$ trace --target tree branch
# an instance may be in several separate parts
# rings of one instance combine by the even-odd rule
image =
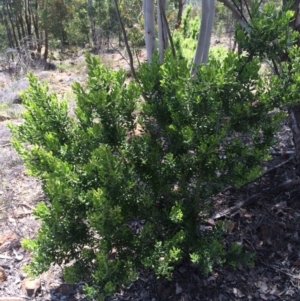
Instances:
[[[265,197],[267,195],[272,195],[279,192],[280,190],[289,188],[300,185],[300,181],[299,179],[297,180],[288,180],[277,186],[273,188],[271,188],[267,190],[262,193],[258,193],[246,199],[239,202],[234,206],[226,209],[220,212],[213,214],[211,218],[214,219],[218,219],[228,215],[231,215],[236,212],[240,209],[249,205],[253,203],[259,198]]]
[[[115,7],[117,16],[119,23],[123,36],[127,53],[128,53],[130,65],[131,75],[132,73],[133,78],[137,80],[137,78],[134,66],[133,58],[131,50],[129,45],[127,36],[125,28],[121,18],[119,9],[117,0],[114,0]]]
[[[162,11],[162,15],[164,19],[165,24],[166,23],[168,34],[169,39],[171,47],[173,57],[175,58],[176,56],[176,52],[173,41],[170,29],[169,24],[168,22],[164,11]],[[159,0],[159,4],[160,4],[160,0]]]
[[[235,6],[228,0],[217,0],[222,3],[229,9],[230,9],[233,14],[233,16],[237,19],[244,30],[249,33],[250,31],[250,30],[249,26],[247,22],[244,18],[243,16]]]

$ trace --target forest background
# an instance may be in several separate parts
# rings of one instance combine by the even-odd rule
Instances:
[[[122,44],[123,38],[113,1],[97,0],[82,1],[78,0],[74,1],[53,0],[49,1],[16,0],[12,1],[4,0],[0,4],[0,49],[3,55],[13,54],[17,49],[23,56],[23,60],[27,61],[33,59],[33,55],[46,61],[49,55],[49,50],[82,47],[87,46],[96,53],[100,51],[118,47]],[[142,1],[131,0],[133,1],[119,1],[119,7],[122,19],[126,28],[130,44],[134,48],[144,46],[144,27]],[[173,1],[168,2],[166,15],[172,31],[179,26],[182,17],[183,7],[189,5],[193,7],[192,19],[198,18],[201,6],[199,1]],[[216,35],[229,34],[233,37],[234,25],[234,20],[230,11],[221,3],[217,1],[215,27]],[[194,26],[194,36],[199,29]]]

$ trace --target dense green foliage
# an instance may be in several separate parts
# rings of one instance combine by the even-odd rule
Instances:
[[[253,18],[253,33],[237,30],[244,52],[241,56],[230,52],[222,59],[211,58],[207,65],[199,67],[196,78],[191,78],[189,65],[184,58],[173,58],[168,52],[163,65],[155,57],[152,64],[144,63],[138,71],[138,81],[127,81],[125,71],[112,71],[101,65],[96,58],[87,55],[88,79],[85,89],[78,82],[73,86],[77,104],[74,118],[69,116],[67,103],[48,93],[48,88],[40,84],[34,76],[29,76],[30,86],[23,96],[23,101],[26,108],[23,125],[12,127],[14,145],[24,160],[29,172],[42,180],[46,200],[38,204],[34,212],[35,216],[43,222],[35,240],[24,240],[23,245],[33,252],[34,257],[29,269],[36,274],[47,269],[51,263],[69,263],[75,259],[75,263],[64,271],[66,279],[76,281],[78,275],[93,278],[92,286],[86,289],[91,295],[95,293],[100,299],[135,278],[137,268],[142,267],[154,270],[158,276],[171,277],[175,265],[183,260],[198,264],[203,273],[210,273],[215,265],[227,263],[235,266],[240,262],[246,264],[251,263],[251,255],[242,252],[242,248],[234,244],[228,245],[223,241],[221,224],[217,224],[215,231],[205,231],[199,226],[208,216],[209,200],[212,195],[229,185],[238,187],[256,178],[262,172],[261,163],[268,159],[268,150],[274,142],[274,135],[278,129],[279,123],[286,115],[284,108],[298,101],[300,78],[299,48],[290,48],[288,39],[292,42],[295,37],[289,30],[290,12],[273,14],[270,6],[265,8],[258,19]],[[288,51],[293,64],[284,63],[280,65],[281,76],[260,77],[261,60],[272,55],[271,46],[279,54]],[[265,49],[256,37],[264,34],[272,43],[275,30],[279,38],[275,44],[266,44]],[[268,22],[271,14],[273,23]]]
[[[24,245],[32,251],[35,257],[31,264],[31,270],[38,273],[44,270],[53,262],[62,263],[77,259],[74,266],[67,269],[65,275],[74,279],[78,270],[93,274],[95,288],[110,294],[116,289],[116,285],[133,279],[137,267],[142,266],[154,269],[158,275],[169,277],[175,263],[188,258],[199,265],[205,273],[210,272],[214,264],[229,262],[236,265],[235,257],[239,257],[241,249],[232,246],[228,254],[223,246],[221,232],[207,233],[200,230],[200,223],[205,217],[206,201],[209,196],[228,185],[239,186],[256,177],[261,172],[260,163],[268,158],[267,151],[271,144],[280,119],[285,116],[281,112],[270,114],[269,110],[282,106],[283,102],[276,77],[267,83],[258,76],[259,60],[248,62],[239,76],[240,65],[244,61],[231,53],[223,62],[211,61],[209,65],[200,69],[196,80],[191,80],[186,63],[167,57],[164,65],[143,65],[139,74],[146,101],[140,101],[141,89],[134,81],[126,85],[123,71],[113,72],[100,65],[96,59],[88,57],[89,78],[86,91],[78,84],[74,85],[74,91],[77,97],[76,119],[69,117],[67,103],[58,101],[53,94],[48,95],[46,87],[40,86],[34,77],[30,76],[30,87],[23,97],[27,109],[24,124],[14,128],[14,145],[22,156],[30,172],[41,179],[48,201],[39,203],[34,213],[43,223],[35,241],[24,241]],[[140,225],[133,230],[134,223]]]
[[[174,31],[173,36],[174,44],[176,51],[178,57],[184,59],[188,60],[191,64],[194,57],[198,41],[199,30],[200,24],[200,16],[198,7],[187,6],[184,12],[181,25],[178,29]],[[223,60],[227,56],[228,50],[226,47],[220,45],[216,46],[210,46],[210,57],[214,57]]]
[[[77,46],[81,47],[90,46],[91,49],[96,50],[112,48],[112,44],[116,46],[115,40],[121,45],[122,39],[115,8],[113,1],[105,0],[71,0],[67,1],[59,0],[42,0],[31,1],[25,0],[11,1],[5,0],[0,3],[0,18],[1,22],[0,31],[0,50],[5,50],[9,47],[20,51],[21,55],[25,51],[33,51],[37,52],[42,56],[46,53],[44,58],[46,61],[49,49],[63,48],[71,46]],[[131,39],[131,46],[140,46],[144,44],[143,31],[142,1],[138,0],[119,0],[120,12],[125,26]],[[27,43],[28,39],[34,42]],[[20,48],[21,44],[23,47],[22,52]]]
[[[67,42],[71,45],[75,45],[83,47],[85,44],[90,42],[90,26],[88,17],[86,1],[76,0],[78,1],[73,1],[73,5],[69,8],[71,11],[71,18],[64,24],[64,28],[67,36]],[[58,41],[57,46],[60,46],[60,41]]]
[[[195,14],[193,10],[192,6],[188,6],[185,10],[180,28],[174,32],[173,36],[174,44],[176,48],[177,55],[181,58],[187,59],[191,61],[194,56],[197,44],[200,22],[200,18],[199,14]]]

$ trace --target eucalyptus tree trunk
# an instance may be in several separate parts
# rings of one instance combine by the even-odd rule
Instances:
[[[7,6],[10,12],[11,18],[11,22],[13,23],[17,33],[18,34],[17,38],[18,40],[18,44],[22,43],[23,36],[22,36],[20,23],[19,22],[20,11],[20,7],[16,5],[17,4],[9,1],[7,1]]]
[[[42,40],[40,35],[39,20],[39,15],[38,13],[39,9],[38,0],[37,0],[30,6],[29,7],[30,14],[32,17],[33,27],[36,39],[37,40],[36,47],[38,54],[41,55],[42,44]]]
[[[164,63],[164,56],[165,50],[168,46],[168,25],[166,21],[166,12],[167,0],[158,0],[157,6],[158,16],[158,37],[159,49],[159,53],[160,63]]]
[[[215,0],[202,0],[202,14],[200,27],[200,31],[198,39],[198,42],[194,59],[194,63],[192,68],[191,73],[195,77],[196,73],[195,65],[199,65],[207,63],[210,46],[210,43],[215,12]]]
[[[29,0],[25,0],[24,2],[25,6],[25,18],[27,30],[27,35],[30,36],[32,35],[32,30],[31,17],[29,9]]]
[[[44,43],[45,50],[43,55],[44,65],[46,70],[47,67],[47,62],[49,50],[49,38],[48,29],[46,26],[45,31],[45,45]]]
[[[143,0],[143,5],[144,21],[145,39],[147,55],[147,60],[149,64],[151,63],[153,54],[155,50],[156,46],[155,28],[154,7],[154,0]]]
[[[8,2],[8,0],[5,0],[5,4],[4,1],[4,0],[3,1],[3,9],[5,6],[4,14],[9,18],[7,18],[9,25],[9,26],[11,29],[12,35],[14,42],[15,47],[18,48],[19,46],[19,41],[16,34],[15,26],[15,22],[13,22],[13,20],[10,8]]]
[[[94,48],[98,48],[98,43],[96,33],[95,19],[94,16],[93,5],[92,0],[88,0],[87,2],[88,6],[88,14],[90,22],[92,35],[92,43]]]
[[[14,48],[15,47],[11,29],[9,25],[9,22],[7,18],[7,14],[6,14],[4,5],[2,5],[1,18],[1,20],[4,24],[6,31],[7,38],[8,40],[8,44],[10,48]]]

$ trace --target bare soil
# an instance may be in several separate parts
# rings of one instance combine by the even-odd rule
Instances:
[[[210,221],[202,227],[202,231],[209,232],[214,228],[217,220],[227,221],[227,231],[222,238],[225,245],[235,242],[243,246],[244,250],[255,254],[254,266],[249,267],[238,266],[235,270],[231,266],[216,267],[213,273],[204,277],[196,267],[188,263],[177,266],[172,281],[156,278],[152,272],[140,270],[139,279],[107,299],[108,301],[119,300],[149,301],[180,300],[223,301],[242,300],[277,300],[296,301],[300,299],[300,180],[295,159],[291,132],[286,122],[281,124],[281,131],[277,134],[278,144],[271,150],[272,158],[265,166],[266,173],[256,181],[245,186],[238,190],[228,188],[214,197]],[[21,123],[22,119],[20,113],[22,105],[9,103],[10,112],[7,106],[0,107],[0,264],[7,278],[2,283],[0,278],[0,297],[17,297],[21,300],[85,300],[83,289],[84,283],[69,284],[64,282],[60,267],[52,266],[47,273],[41,275],[41,285],[35,295],[29,297],[27,292],[22,289],[22,282],[27,276],[21,268],[30,261],[31,255],[20,246],[21,238],[34,238],[40,223],[32,215],[33,207],[44,197],[40,182],[27,174],[22,161],[10,143],[11,135],[6,122]],[[48,81],[52,90],[62,97],[66,97],[73,106],[75,100],[70,87],[72,82],[77,81],[84,83],[86,79],[83,55],[64,61],[64,67],[55,71],[36,72],[39,79]],[[101,59],[115,69],[126,64],[119,53],[104,54]],[[14,86],[10,78],[0,73],[0,86],[3,92],[7,85]],[[0,105],[4,102],[0,98]]]

